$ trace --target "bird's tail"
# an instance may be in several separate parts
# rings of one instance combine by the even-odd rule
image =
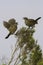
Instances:
[[[6,39],[12,34],[10,33],[4,38]]]
[[[37,21],[42,18],[40,17],[39,17],[35,20]]]

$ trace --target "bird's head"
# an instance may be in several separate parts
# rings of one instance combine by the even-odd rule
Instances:
[[[9,21],[11,21],[15,22],[16,20],[13,18],[9,19]]]
[[[24,22],[26,23],[28,20],[28,18],[27,17],[23,17]]]
[[[24,20],[28,20],[28,18],[27,17],[23,17]]]

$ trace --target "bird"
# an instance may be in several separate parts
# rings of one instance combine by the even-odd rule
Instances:
[[[3,23],[4,27],[8,29],[7,30],[9,31],[9,34],[4,38],[7,39],[10,35],[14,34],[17,29],[17,26],[18,24],[14,18],[13,18],[8,21],[9,22],[3,21]]]
[[[31,26],[32,28],[36,25],[34,24],[38,24],[38,22],[37,21],[42,18],[40,17],[39,17],[36,19],[28,19],[27,17],[23,17],[23,21],[24,20],[26,25],[30,28]]]

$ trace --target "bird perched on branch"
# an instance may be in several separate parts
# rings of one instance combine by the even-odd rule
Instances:
[[[4,27],[7,28],[8,32],[9,30],[9,34],[4,38],[7,39],[10,35],[14,34],[17,29],[17,24],[18,24],[15,19],[10,19],[8,22],[4,21],[3,22]]]
[[[25,19],[25,24],[30,27],[34,27],[36,23],[37,24],[39,23],[37,21],[42,18],[40,17],[38,17],[38,18],[34,20],[35,19],[28,19],[27,17],[23,17],[24,21]]]

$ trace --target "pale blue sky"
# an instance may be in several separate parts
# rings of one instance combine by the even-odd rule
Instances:
[[[3,23],[4,20],[7,21],[11,18],[15,18],[18,23],[19,23],[18,28],[24,26],[25,25],[23,21],[23,17],[26,16],[29,18],[34,18],[35,19],[40,16],[42,17],[39,21],[39,23],[40,24],[36,25],[36,31],[34,36],[36,40],[37,38],[38,42],[38,43],[41,47],[43,50],[43,28],[42,30],[43,27],[43,0],[0,0],[0,57],[4,55],[9,57],[11,53],[11,45],[13,45],[13,47],[16,42],[16,38],[14,36],[10,36],[6,41],[5,37],[8,33],[7,29],[4,28]]]

